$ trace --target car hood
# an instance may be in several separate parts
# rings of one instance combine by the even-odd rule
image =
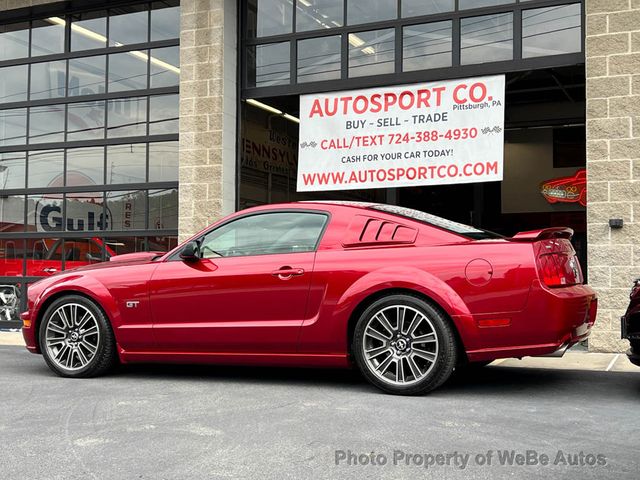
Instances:
[[[84,271],[89,270],[109,268],[127,265],[136,265],[150,263],[164,255],[167,252],[138,252],[136,253],[124,254],[111,257],[109,261],[79,267],[72,270],[65,270],[65,272],[76,271]]]

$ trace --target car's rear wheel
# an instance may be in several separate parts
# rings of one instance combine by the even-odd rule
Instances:
[[[116,362],[115,340],[109,323],[101,309],[92,301],[82,296],[74,295],[68,295],[55,300],[47,309],[39,328],[39,341],[41,351],[47,364],[56,374],[66,377],[90,377],[100,375],[109,370]]]
[[[448,319],[437,308],[417,297],[401,294],[384,297],[376,301],[363,312],[356,325],[353,337],[352,351],[359,369],[372,384],[389,393],[407,395],[424,394],[438,387],[449,378],[456,365],[457,353],[454,331]]]

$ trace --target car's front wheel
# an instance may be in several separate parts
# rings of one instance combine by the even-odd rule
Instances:
[[[48,366],[57,374],[64,377],[90,377],[103,374],[111,368],[116,361],[115,340],[109,323],[101,309],[92,301],[83,296],[75,295],[68,295],[55,300],[46,310],[39,328],[39,341],[41,351]]]
[[[438,387],[448,379],[455,368],[457,357],[456,343],[453,328],[445,315],[432,305],[419,298],[410,295],[398,294],[381,298],[368,307],[361,315],[356,325],[353,337],[352,352],[361,372],[375,386],[389,393],[405,395],[416,395],[426,393]]]

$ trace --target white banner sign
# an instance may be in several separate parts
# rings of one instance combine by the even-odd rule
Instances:
[[[323,94],[303,95],[300,101],[300,134],[297,191],[316,191],[500,181],[503,177],[504,98],[505,84],[504,75]]]

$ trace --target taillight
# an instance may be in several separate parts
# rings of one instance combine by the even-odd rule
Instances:
[[[538,256],[538,266],[541,278],[545,285],[549,287],[560,287],[580,284],[583,280],[580,266],[576,256],[572,253],[555,252],[553,253],[546,253]]]

